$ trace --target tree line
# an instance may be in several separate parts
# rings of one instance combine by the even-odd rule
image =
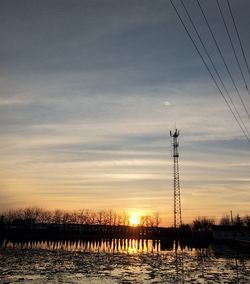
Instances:
[[[103,210],[95,211],[87,209],[68,211],[58,209],[54,210],[48,210],[36,207],[29,207],[22,209],[12,209],[4,212],[1,217],[1,222],[8,223],[25,222],[42,223],[53,224],[51,223],[62,224],[76,224],[97,225],[130,226],[130,215],[126,212],[118,213],[112,210]],[[232,219],[229,215],[222,216],[218,223],[220,225],[227,226],[231,225],[238,226],[246,226],[250,227],[250,215],[240,216],[238,214]],[[194,219],[191,224],[182,225],[189,228],[195,231],[208,231],[212,226],[216,224],[213,218],[199,217]],[[140,217],[138,226],[153,227],[159,227],[161,220],[159,213],[156,213],[151,216],[146,215]]]
[[[105,210],[95,211],[87,209],[76,210],[72,211],[67,211],[58,209],[54,210],[48,210],[40,208],[35,207],[31,208],[17,209],[12,209],[7,211],[3,213],[1,218],[3,222],[8,223],[14,223],[18,221],[27,221],[35,223],[41,223],[72,224],[100,225],[110,225],[117,226],[122,225],[126,226],[130,225],[130,215],[126,212],[118,213],[112,210]],[[156,213],[151,216],[146,215],[140,217],[140,222],[138,225],[142,226],[151,227],[158,227],[160,224],[160,217],[158,213]]]
[[[246,226],[250,227],[250,215],[246,215],[241,217],[238,213],[235,217],[231,217],[228,215],[223,216],[220,220],[220,225],[228,226],[229,225],[242,226]]]

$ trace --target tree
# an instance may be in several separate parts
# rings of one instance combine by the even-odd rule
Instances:
[[[219,224],[223,226],[227,226],[232,225],[231,222],[230,217],[228,215],[224,215],[226,216],[221,217],[220,222]]]
[[[214,225],[214,219],[210,219],[205,217],[198,217],[197,219],[193,221],[193,230],[195,231],[206,232],[210,230],[212,225]]]
[[[54,223],[59,224],[63,223],[62,222],[63,211],[58,209],[54,211],[54,214],[53,219]]]
[[[243,221],[239,215],[240,214],[237,214],[233,221],[233,222],[235,226],[243,226]]]
[[[243,223],[243,225],[250,227],[250,216],[249,215],[245,215],[242,219]]]
[[[158,212],[154,214],[154,218],[155,226],[158,227],[159,227],[160,223],[161,223],[161,219],[159,213]]]
[[[98,211],[97,214],[97,220],[96,218],[97,224],[104,224],[104,217],[105,213],[102,209],[101,211]]]
[[[123,225],[129,225],[129,217],[128,213],[124,212],[123,211],[122,216],[121,220],[122,218],[121,223]]]

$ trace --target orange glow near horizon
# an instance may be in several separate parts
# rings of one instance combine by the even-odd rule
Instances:
[[[130,225],[134,226],[138,226],[140,222],[140,217],[138,213],[134,212],[130,214],[130,216],[129,221]]]

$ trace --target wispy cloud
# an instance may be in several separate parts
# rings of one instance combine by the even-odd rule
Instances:
[[[183,206],[187,219],[194,215],[189,210],[205,215],[218,214],[229,209],[242,210],[249,197],[246,191],[249,181],[249,147],[230,112],[214,86],[178,22],[167,1],[152,2],[146,0],[143,6],[140,1],[104,1],[97,5],[95,1],[44,1],[38,5],[31,1],[16,4],[15,8],[5,1],[0,10],[1,55],[0,82],[0,115],[1,125],[0,152],[1,156],[0,167],[0,205],[5,208],[33,204],[54,208],[59,206],[77,208],[87,205],[96,208],[115,208],[119,209],[135,207],[150,211],[157,207],[167,221],[166,212],[171,215],[172,189],[172,163],[169,130],[175,127],[181,130],[180,141],[180,171],[183,200]],[[250,44],[247,27],[249,3],[243,1],[236,4],[239,14],[237,19],[246,48]],[[213,3],[207,2],[206,7],[228,58],[232,55],[221,32],[221,25],[213,11]],[[231,95],[249,129],[248,119],[230,87]],[[200,29],[205,29],[200,19],[196,16]],[[250,108],[250,102],[243,92],[247,108]],[[240,91],[245,86],[239,85]],[[207,205],[202,207],[203,200]]]

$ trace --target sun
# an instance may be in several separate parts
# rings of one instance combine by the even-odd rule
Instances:
[[[130,216],[129,221],[130,225],[135,226],[139,225],[140,221],[140,217],[138,213],[131,213]]]

